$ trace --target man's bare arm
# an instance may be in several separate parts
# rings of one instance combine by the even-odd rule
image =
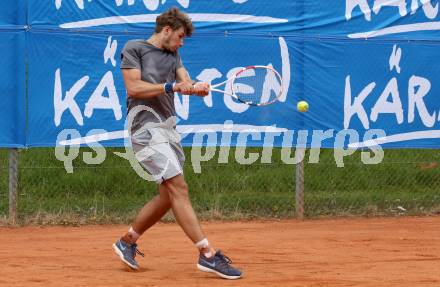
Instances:
[[[181,83],[186,83],[190,84],[193,88],[192,93],[193,94],[200,96],[205,96],[209,94],[209,84],[201,82],[197,82],[192,81],[187,71],[184,67],[180,67],[176,72],[177,81]]]
[[[127,95],[132,98],[141,99],[146,99],[156,97],[164,94],[165,92],[164,83],[156,84],[149,83],[145,81],[141,80],[141,71],[137,69],[122,69],[122,73],[125,85],[127,91]],[[182,94],[189,95],[193,94],[194,90],[192,84],[186,81],[182,81],[184,82],[176,83],[173,87],[173,92],[178,92]]]
[[[146,99],[156,97],[163,94],[165,92],[163,84],[154,84],[141,80],[141,71],[137,69],[122,69],[123,78],[127,92],[127,95],[132,98],[141,99]]]
[[[177,82],[186,82],[190,84],[194,84],[194,83],[191,79],[188,72],[187,71],[184,67],[179,67],[176,72],[176,76]]]

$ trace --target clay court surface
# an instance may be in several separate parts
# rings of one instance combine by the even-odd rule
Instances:
[[[235,265],[242,267],[246,274],[244,278],[237,281],[227,281],[197,270],[195,266],[197,251],[176,224],[158,224],[146,233],[139,242],[140,249],[146,254],[145,258],[139,257],[141,271],[131,272],[123,266],[113,252],[111,245],[128,227],[118,225],[70,227],[42,227],[0,228],[0,286],[375,286],[440,286],[440,217],[415,218],[411,217],[395,218],[375,218],[298,221],[294,220],[237,222],[207,222],[203,224],[211,241],[233,259]]]

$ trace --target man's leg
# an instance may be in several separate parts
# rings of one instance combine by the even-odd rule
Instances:
[[[168,191],[166,186],[159,186],[159,195],[156,196],[143,207],[137,216],[130,230],[119,240],[113,245],[113,249],[123,262],[133,269],[138,269],[138,265],[135,259],[136,253],[138,253],[143,256],[143,253],[137,250],[136,240],[149,228],[162,218],[165,213],[170,209],[171,205]]]
[[[219,251],[216,252],[210,245],[203,232],[198,219],[194,211],[189,198],[188,187],[182,175],[178,175],[163,182],[162,185],[166,185],[169,194],[172,210],[177,221],[189,238],[194,242],[200,253],[199,260],[197,266],[201,271],[217,273],[216,274],[223,278],[230,279],[236,279],[241,278],[242,274],[241,271],[231,266],[231,260]]]
[[[189,198],[188,187],[184,179],[183,175],[178,175],[170,179],[164,181],[161,185],[165,187],[169,192],[169,197],[171,205],[172,210],[177,221],[184,231],[189,238],[195,243],[199,242],[205,238],[205,236],[202,230],[197,217],[193,209]],[[209,249],[203,251],[209,252]]]
[[[166,213],[170,209],[171,205],[168,191],[166,186],[162,185],[159,185],[159,195],[156,196],[146,204],[144,206],[138,214],[132,225],[132,229],[136,234],[132,232],[128,232],[121,238],[128,243],[135,243],[139,236],[141,235],[149,228],[161,219]]]

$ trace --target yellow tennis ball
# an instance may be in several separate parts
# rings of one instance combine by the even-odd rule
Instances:
[[[309,108],[309,106],[307,102],[305,101],[301,101],[297,103],[297,110],[301,112],[307,112]]]

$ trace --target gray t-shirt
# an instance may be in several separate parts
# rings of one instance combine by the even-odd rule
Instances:
[[[129,69],[133,68],[141,70],[141,80],[154,84],[172,83],[176,81],[176,73],[177,69],[183,66],[178,52],[172,52],[160,49],[149,43],[145,40],[131,40],[126,43],[121,53],[121,69]],[[164,122],[170,117],[175,115],[174,97],[174,93],[165,93],[156,97],[148,99],[135,99],[127,96],[127,104],[128,112],[137,106],[144,105],[155,111],[157,115],[147,111],[142,111],[137,114],[133,121],[132,132],[136,131],[146,123],[153,123]],[[159,116],[160,120],[156,117]]]

